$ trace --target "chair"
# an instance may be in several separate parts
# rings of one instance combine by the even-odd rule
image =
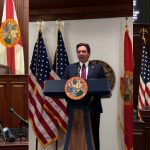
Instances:
[[[5,65],[0,64],[0,75],[11,74],[9,67]]]

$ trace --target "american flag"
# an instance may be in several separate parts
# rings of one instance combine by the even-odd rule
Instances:
[[[51,114],[46,111],[45,110],[43,106],[44,104],[45,99],[46,99],[43,93],[44,83],[44,81],[50,78],[50,66],[46,49],[42,35],[42,33],[40,29],[38,36],[38,38],[35,44],[32,58],[30,67],[29,82],[29,117],[31,121],[34,132],[37,138],[42,144],[42,145],[46,146],[53,141],[56,140],[58,135],[57,130],[57,125],[58,125],[56,121]]]
[[[58,30],[58,38],[57,49],[55,54],[54,61],[51,72],[51,80],[60,80],[62,78],[64,71],[66,67],[69,63],[66,49],[65,48],[64,43],[61,32],[62,31]],[[68,120],[67,107],[67,103],[65,99],[62,99],[46,97],[47,101],[45,101],[45,105],[46,109],[47,110],[55,116],[56,120],[57,120],[60,127],[64,132],[66,132]]]
[[[146,46],[146,41],[144,37],[144,36],[142,37],[143,43],[142,49],[141,60],[140,76],[139,92],[138,99],[138,105],[139,109],[145,108],[146,107],[150,105],[150,63],[148,57],[148,52]]]

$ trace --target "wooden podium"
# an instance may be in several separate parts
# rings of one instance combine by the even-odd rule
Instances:
[[[66,138],[64,146],[64,150],[95,150],[95,146],[93,140],[92,132],[91,127],[90,117],[89,113],[88,104],[90,103],[89,98],[90,96],[94,96],[97,95],[101,97],[109,97],[110,91],[109,86],[107,80],[103,78],[104,79],[91,79],[86,80],[88,87],[88,91],[85,97],[80,100],[76,101],[73,100],[67,97],[64,91],[66,80],[47,80],[45,84],[44,91],[44,95],[52,97],[52,96],[57,97],[63,97],[68,101],[69,118],[67,132]]]

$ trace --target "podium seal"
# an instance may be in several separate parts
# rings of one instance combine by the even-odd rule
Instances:
[[[68,79],[65,85],[65,92],[68,97],[73,100],[79,100],[83,98],[87,93],[88,89],[88,86],[85,80],[79,77],[73,77],[69,79]]]

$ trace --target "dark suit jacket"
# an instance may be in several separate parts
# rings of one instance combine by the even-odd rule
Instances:
[[[105,78],[104,70],[103,69],[101,65],[99,64],[92,64],[90,61],[89,64],[88,69],[88,73],[87,77],[88,79],[93,78]],[[67,66],[64,73],[63,77],[64,79],[68,79],[75,76],[80,76],[79,73],[81,67],[80,66],[79,62],[77,63],[75,63]],[[102,113],[102,108],[101,101],[99,96],[94,96],[96,97],[90,97],[88,98],[92,100],[91,101],[89,105],[89,106],[91,113]]]

